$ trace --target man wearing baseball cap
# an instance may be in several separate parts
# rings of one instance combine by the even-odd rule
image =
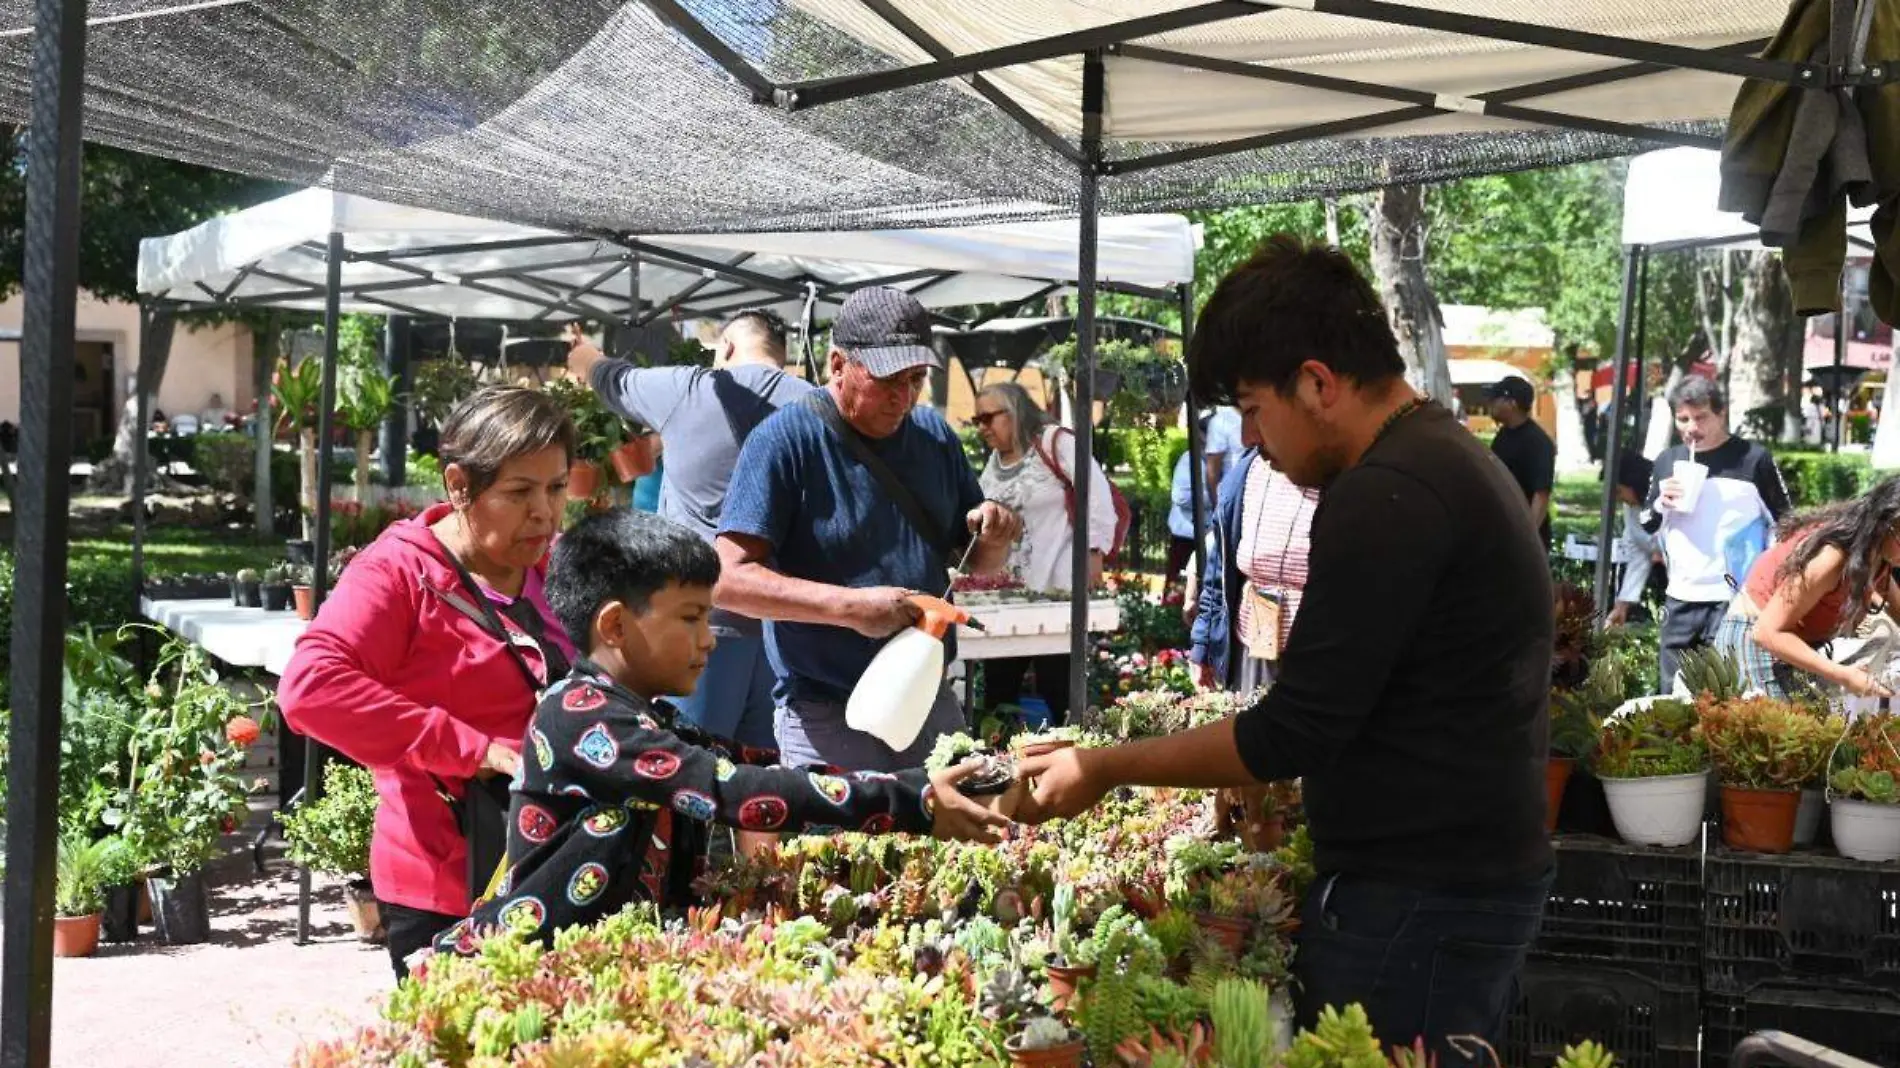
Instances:
[[[1525,494],[1531,516],[1539,524],[1539,533],[1547,550],[1551,546],[1552,534],[1549,513],[1550,496],[1554,483],[1556,448],[1550,437],[1529,415],[1534,405],[1534,391],[1529,380],[1510,375],[1487,387],[1485,393],[1491,416],[1499,425],[1492,446],[1494,453],[1512,475]]]
[[[851,294],[833,324],[827,387],[781,409],[747,437],[730,485],[717,541],[723,572],[714,598],[718,607],[766,620],[767,648],[777,676],[776,735],[784,765],[826,764],[850,770],[892,771],[921,765],[939,736],[964,729],[960,706],[944,687],[917,741],[901,753],[845,723],[845,702],[884,641],[919,618],[908,597],[912,593],[943,594],[951,568],[967,551],[966,573],[1000,572],[1021,529],[1018,516],[984,496],[956,434],[934,408],[917,404],[930,371],[941,365],[928,314],[913,296],[893,288],[875,287]]]

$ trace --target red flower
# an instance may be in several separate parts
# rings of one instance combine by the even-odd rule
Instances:
[[[261,732],[258,724],[248,716],[238,715],[226,723],[225,730],[228,741],[241,748],[247,748],[259,739]]]
[[[234,817],[226,816],[222,822],[221,827],[222,833],[228,834],[232,832],[236,829],[236,825]]]

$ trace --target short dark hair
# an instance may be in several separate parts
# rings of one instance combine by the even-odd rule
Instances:
[[[577,431],[567,411],[555,398],[539,390],[517,385],[490,385],[479,390],[460,403],[445,420],[439,434],[438,457],[444,470],[451,464],[460,466],[468,477],[470,497],[478,496],[494,483],[506,462],[558,444],[571,463],[577,447]]]
[[[1714,380],[1698,374],[1686,375],[1669,393],[1668,402],[1672,411],[1685,405],[1705,409],[1720,415],[1726,412],[1726,399],[1720,387]]]
[[[721,327],[721,334],[736,327],[750,334],[765,344],[774,356],[782,359],[786,353],[789,333],[789,326],[783,318],[772,310],[760,308],[741,311],[728,318]]]
[[[585,653],[593,648],[592,622],[602,606],[615,599],[636,611],[645,611],[653,594],[673,583],[686,586],[714,587],[720,575],[719,559],[711,546],[687,528],[649,513],[622,508],[587,516],[559,538],[552,553],[546,587],[547,600],[575,646]]]
[[[1268,238],[1251,258],[1224,277],[1205,304],[1188,348],[1188,363],[1193,390],[1201,403],[1235,403],[1241,381],[1267,385],[1284,395],[1292,391],[1301,363],[1314,359],[1361,385],[1372,385],[1404,375],[1405,367],[1383,307],[1374,289],[1343,252],[1285,233]]]

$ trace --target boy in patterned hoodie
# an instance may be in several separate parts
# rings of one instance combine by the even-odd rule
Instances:
[[[546,592],[557,616],[582,653],[569,676],[544,692],[529,730],[509,816],[506,872],[496,893],[435,941],[436,951],[472,954],[483,931],[503,926],[547,942],[558,929],[595,921],[638,899],[664,906],[688,903],[690,882],[703,869],[711,822],[764,832],[903,831],[976,841],[999,841],[1009,821],[962,796],[954,786],[982,766],[976,761],[931,776],[919,768],[891,774],[739,765],[714,741],[675,721],[675,711],[659,695],[691,693],[714,645],[708,622],[720,562],[711,547],[685,528],[650,514],[619,509],[586,518],[556,542]]]

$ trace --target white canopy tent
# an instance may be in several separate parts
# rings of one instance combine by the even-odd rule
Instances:
[[[817,318],[828,317],[852,288],[882,282],[912,291],[929,308],[1012,303],[1071,288],[1077,276],[1077,226],[1069,219],[906,230],[656,236],[634,239],[577,235],[409,207],[313,188],[200,224],[185,232],[141,241],[138,286],[153,299],[190,304],[219,303],[323,310],[326,294],[326,248],[330,234],[342,234],[345,259],[340,272],[341,307],[350,311],[519,320],[579,318],[601,321],[646,321],[669,312],[686,317],[768,306],[795,321],[812,294]],[[1099,272],[1108,283],[1161,291],[1191,280],[1199,230],[1180,215],[1142,215],[1102,219]]]

